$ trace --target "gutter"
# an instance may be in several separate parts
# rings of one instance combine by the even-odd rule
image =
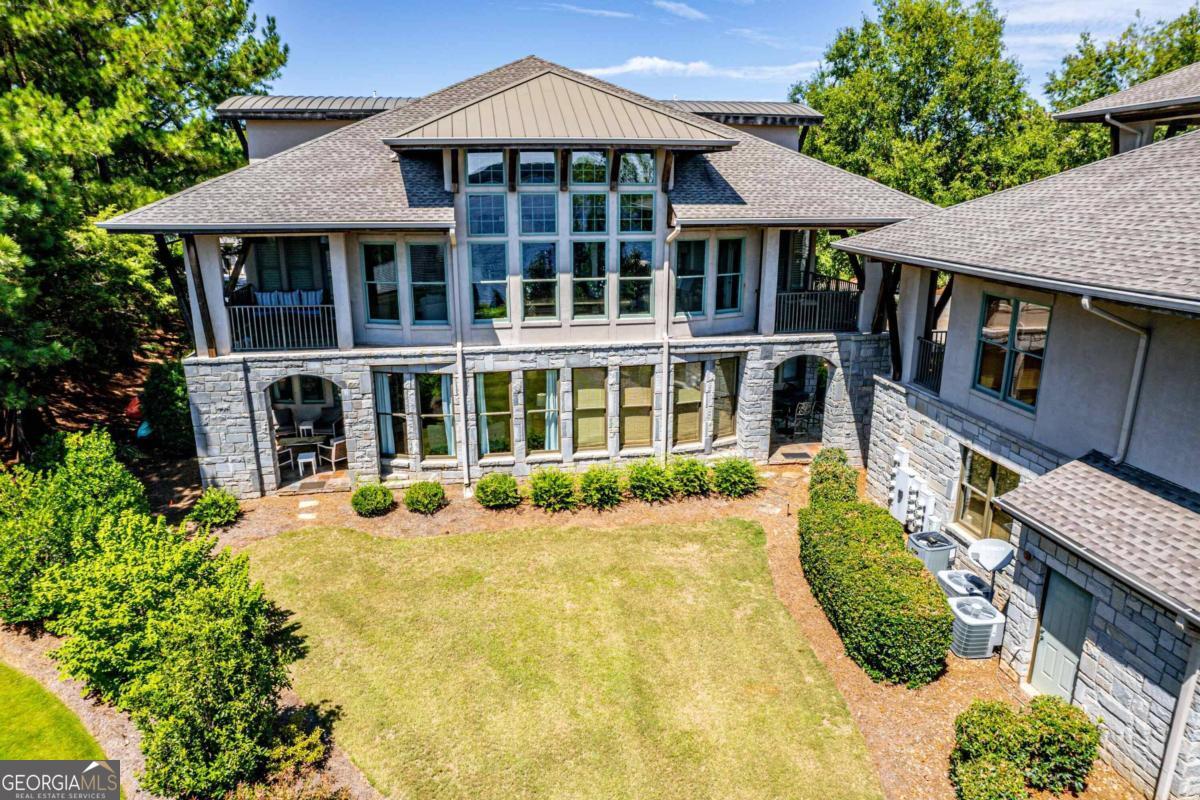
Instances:
[[[464,496],[469,498],[471,494],[469,440],[467,429],[468,415],[466,400],[468,389],[463,349],[462,306],[460,291],[460,276],[457,267],[457,244],[456,229],[452,227],[448,232],[451,258],[450,263],[451,273],[454,278],[454,309],[453,313],[455,334],[455,365],[460,387],[458,402],[458,412],[462,421],[460,425],[456,425],[455,437],[460,439],[460,455],[462,466],[462,481]]]
[[[880,227],[905,221],[916,217],[889,217],[849,219],[843,218],[806,218],[747,217],[743,218],[708,218],[680,219],[679,224],[692,227],[733,226],[741,226],[762,225],[774,227],[789,227],[822,229],[827,228],[845,228],[860,229],[868,227]],[[931,206],[930,211],[938,210]]]
[[[1144,144],[1143,139],[1143,133],[1137,129],[1114,119],[1111,113],[1104,114],[1104,121],[1111,126],[1134,136],[1135,142],[1132,149],[1140,148]],[[1151,128],[1151,135],[1153,135],[1153,128]]]
[[[1158,109],[1168,109],[1178,106],[1186,106],[1200,103],[1200,95],[1199,96],[1181,97],[1117,106],[1113,106],[1108,109],[1099,109],[1083,111],[1066,111],[1051,115],[1053,120],[1067,122],[1076,122],[1099,121],[1102,115],[1106,118],[1115,113],[1125,114]]]
[[[673,316],[671,306],[673,291],[667,290],[666,295],[666,327],[663,332],[662,341],[663,423],[662,456],[663,464],[667,463],[669,453],[668,432],[667,428],[670,419],[669,406],[671,392],[670,353],[670,327]],[[682,232],[682,224],[678,222],[666,237],[665,276],[670,290],[670,261],[669,256],[670,246]]]
[[[1139,338],[1127,399],[1116,451],[1111,460],[1116,464],[1123,463],[1127,454],[1144,377],[1145,365],[1150,335],[1150,329],[1138,326],[1095,306],[1090,296],[1083,296],[1080,302],[1084,310],[1113,324],[1137,334]]]
[[[145,234],[149,233],[170,234],[235,234],[265,232],[334,232],[368,230],[443,230],[455,226],[453,221],[430,221],[426,222],[410,221],[391,222],[375,221],[297,223],[215,223],[191,224],[160,224],[129,222],[121,222],[115,219],[96,223],[97,227],[113,233]]]

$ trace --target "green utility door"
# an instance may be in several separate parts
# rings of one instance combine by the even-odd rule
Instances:
[[[1050,570],[1042,611],[1031,681],[1034,688],[1041,692],[1056,695],[1069,702],[1072,696],[1091,609],[1092,595],[1055,571]]]

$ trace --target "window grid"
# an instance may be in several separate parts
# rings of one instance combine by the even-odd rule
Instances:
[[[572,219],[572,233],[605,233],[607,229],[607,211],[608,195],[604,193],[573,193],[571,197]]]
[[[621,241],[618,288],[618,317],[652,317],[653,281],[653,241]]]
[[[573,393],[573,438],[575,450],[579,452],[601,450],[607,450],[607,367],[590,367],[572,369]]]
[[[408,454],[407,417],[404,390],[404,376],[401,372],[374,372],[377,431],[381,457],[404,455]]]
[[[505,193],[490,193],[486,194],[467,194],[468,234],[472,236],[502,236],[506,234],[506,203],[507,199]]]
[[[619,197],[619,233],[652,233],[654,229],[654,195],[650,193],[621,193]]]
[[[421,446],[421,455],[428,457],[451,457],[455,455],[451,380],[449,376],[430,373],[421,373],[416,376],[418,395],[418,420],[420,424]]]
[[[397,258],[397,248],[395,242],[361,242],[360,247],[360,259],[362,265],[367,308],[367,317],[369,322],[400,324],[400,279]]]
[[[467,186],[503,186],[505,182],[504,152],[500,151],[475,151],[466,153]]]
[[[675,313],[686,315],[703,315],[705,311],[705,284],[707,252],[707,240],[680,240],[676,246],[676,280]]]
[[[523,185],[554,185],[557,176],[556,167],[556,153],[552,151],[521,151],[518,155],[519,164],[518,173],[518,184]]]
[[[408,248],[413,325],[447,324],[449,320],[448,309],[449,309],[445,257],[445,249],[441,244],[409,243]]]
[[[713,439],[721,439],[736,436],[737,403],[739,384],[740,358],[735,356],[716,360],[714,367],[715,375],[715,382],[713,404]]]
[[[557,300],[557,273],[556,244],[552,242],[523,242],[521,246],[522,258],[522,284],[523,318],[528,320],[539,319],[558,319]]]
[[[573,300],[572,317],[577,318],[607,318],[608,275],[607,268],[607,243],[603,241],[572,241],[573,268],[572,277],[572,294]]]
[[[716,275],[716,294],[715,309],[716,313],[735,313],[741,311],[741,300],[744,239],[719,239]]]
[[[557,229],[556,222],[557,194],[540,192],[538,193],[523,193],[519,194],[520,218],[520,231],[522,235],[550,235],[555,234]]]
[[[974,451],[964,448],[959,481],[959,496],[955,511],[955,521],[977,536],[1010,540],[1013,526],[1013,518],[994,504],[996,498],[1017,487],[1020,479],[1018,474],[998,463]]]
[[[1048,305],[985,293],[978,327],[974,388],[1018,407],[1033,410],[1036,406],[1052,308]]]
[[[653,425],[654,365],[649,365],[620,367],[620,404],[619,439],[621,448],[648,447],[653,445]]]
[[[500,243],[470,243],[469,248],[472,276],[473,319],[478,322],[486,322],[508,319],[507,297],[507,245]]]
[[[602,185],[608,183],[608,160],[606,151],[571,151],[571,167],[570,182],[574,185]]]
[[[653,184],[655,180],[655,161],[653,152],[626,152],[621,154],[618,177],[620,185],[646,185]]]
[[[704,362],[687,362],[674,365],[673,372],[673,397],[674,427],[673,444],[678,445],[697,444],[702,441],[702,419],[704,372]]]
[[[556,452],[560,451],[559,422],[560,396],[558,376],[558,370],[534,370],[523,373],[526,416],[526,445],[528,453],[541,453]]]

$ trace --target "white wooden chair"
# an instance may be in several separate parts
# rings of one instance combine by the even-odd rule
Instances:
[[[345,437],[338,437],[330,440],[328,444],[323,444],[318,446],[319,459],[321,463],[329,462],[331,469],[336,470],[338,462],[344,462],[348,464],[347,446]]]
[[[294,468],[295,464],[292,449],[288,447],[277,448],[276,454],[277,456],[277,462],[280,469],[287,468]]]

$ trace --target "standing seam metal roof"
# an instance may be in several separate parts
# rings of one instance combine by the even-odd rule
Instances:
[[[363,118],[410,103],[414,98],[390,96],[295,96],[273,95],[235,95],[221,102],[215,109],[217,117],[229,119],[278,118],[284,119],[297,118]]]
[[[819,122],[823,119],[823,115],[804,104],[791,102],[749,101],[693,100],[669,100],[664,102],[676,109],[710,117],[726,123],[738,118],[769,118],[780,121],[779,124],[811,124]]]

